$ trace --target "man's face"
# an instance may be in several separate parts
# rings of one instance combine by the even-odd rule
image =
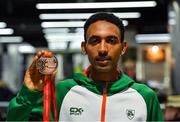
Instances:
[[[121,42],[120,32],[119,28],[115,25],[109,22],[101,20],[95,22],[89,26],[86,35],[87,42],[83,42],[82,45],[82,49],[88,56],[90,62],[92,66],[93,70],[95,70],[98,72],[110,72],[116,69],[116,66],[118,61],[121,54],[125,52],[126,46],[126,42]]]

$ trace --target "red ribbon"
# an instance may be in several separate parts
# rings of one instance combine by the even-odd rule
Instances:
[[[57,109],[56,96],[55,81],[53,80],[51,80],[51,75],[47,75],[47,77],[46,75],[44,79],[45,85],[43,90],[44,92],[44,108],[43,121],[45,122],[50,121],[50,116],[51,100],[52,100],[53,113],[54,117],[54,121],[58,121],[58,117],[57,112],[58,114]]]

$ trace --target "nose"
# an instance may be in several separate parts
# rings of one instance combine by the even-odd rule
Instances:
[[[105,41],[106,40],[102,40],[99,46],[98,52],[99,56],[106,56],[108,54],[108,50],[107,45]]]

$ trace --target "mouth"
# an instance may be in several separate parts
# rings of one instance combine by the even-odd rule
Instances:
[[[112,59],[108,56],[104,57],[97,56],[95,59],[97,60],[95,61],[102,61],[106,60],[110,60]]]
[[[111,60],[110,57],[97,57],[96,59],[96,63],[101,66],[105,66],[108,65],[108,64],[110,61]]]

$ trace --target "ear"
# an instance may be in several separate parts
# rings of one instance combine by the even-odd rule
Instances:
[[[82,42],[81,43],[81,50],[82,54],[84,54],[85,56],[86,52],[86,42],[84,41]]]
[[[126,41],[124,40],[122,43],[122,48],[121,55],[123,55],[126,51],[128,47],[128,45]]]

